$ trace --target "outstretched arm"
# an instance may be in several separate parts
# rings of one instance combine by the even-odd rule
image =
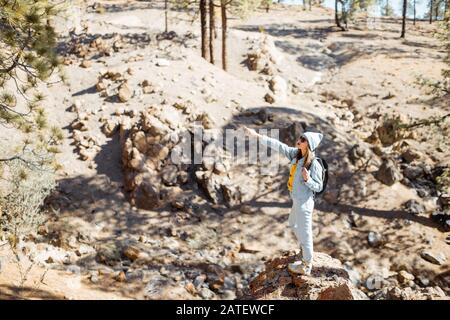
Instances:
[[[271,148],[276,150],[281,153],[290,160],[292,160],[296,155],[298,151],[298,149],[293,147],[289,147],[289,146],[276,139],[263,135],[257,133],[255,130],[244,127],[246,133],[251,136],[260,138],[261,143],[270,147]]]

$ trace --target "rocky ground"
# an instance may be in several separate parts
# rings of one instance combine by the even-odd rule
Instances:
[[[64,128],[65,137],[58,160],[61,165],[58,188],[47,201],[48,221],[36,234],[25,237],[14,254],[6,241],[0,243],[0,298],[133,299],[233,299],[237,298],[354,299],[447,299],[449,292],[449,196],[436,189],[436,179],[449,164],[448,125],[443,133],[426,127],[410,131],[398,129],[395,125],[449,112],[449,101],[434,99],[415,83],[417,75],[438,79],[444,55],[427,24],[409,25],[407,40],[398,40],[399,20],[379,20],[373,29],[361,21],[344,33],[334,28],[331,11],[317,8],[310,12],[293,7],[276,6],[269,13],[257,12],[246,20],[230,19],[229,73],[220,69],[220,60],[213,66],[199,56],[199,27],[183,12],[171,12],[170,33],[164,35],[161,3],[106,1],[80,10],[74,10],[71,22],[82,21],[75,33],[65,33],[60,45],[69,85],[57,84],[46,89],[50,121]],[[331,165],[328,192],[318,199],[314,216],[314,241],[317,259],[311,278],[293,277],[284,269],[298,247],[287,225],[290,203],[286,189],[287,165],[262,174],[265,164],[248,165],[214,143],[224,129],[246,125],[259,129],[280,128],[280,138],[291,145],[303,130],[321,131],[326,135],[318,153]],[[197,165],[180,165],[172,161],[171,155],[183,141],[184,134],[196,130],[203,132],[202,152],[213,155]]]

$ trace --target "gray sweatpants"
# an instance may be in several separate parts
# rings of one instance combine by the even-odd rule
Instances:
[[[313,210],[309,208],[311,204],[306,205],[306,204],[301,205],[298,201],[294,200],[292,208],[289,217],[289,225],[292,229],[302,249],[303,259],[308,263],[312,262],[313,256],[313,243],[312,220],[312,216]]]

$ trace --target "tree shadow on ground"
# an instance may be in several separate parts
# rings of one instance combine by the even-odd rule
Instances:
[[[307,29],[299,29],[297,25],[275,24],[269,24],[267,25],[248,25],[236,26],[232,28],[235,29],[248,32],[260,33],[261,27],[264,29],[265,33],[275,37],[292,37],[298,39],[306,39],[308,38],[316,40],[325,40],[329,34],[337,30],[333,27],[328,26],[324,27],[318,27]]]
[[[381,210],[377,209],[363,208],[351,205],[345,204],[338,204],[333,206],[334,211],[340,214],[349,214],[352,212],[360,216],[365,216],[372,217],[389,220],[393,220],[397,219],[402,220],[407,220],[413,222],[418,223],[431,228],[440,228],[440,225],[436,223],[429,218],[424,216],[414,215],[403,210]],[[330,209],[329,205],[318,208],[325,211]]]
[[[38,288],[24,287],[20,287],[9,285],[0,285],[0,300],[26,300],[31,299],[54,300],[59,300],[63,299],[63,297],[43,290]]]
[[[336,66],[341,67],[359,58],[370,57],[378,55],[397,56],[407,55],[408,51],[404,48],[399,47],[393,48],[387,48],[382,42],[369,44],[361,43],[363,39],[371,40],[378,39],[382,40],[383,36],[376,34],[341,33],[343,38],[351,39],[351,41],[336,41],[332,43],[333,47],[330,53],[326,53],[322,51],[322,45],[310,43],[312,44],[301,45],[293,42],[293,39],[313,39],[323,42],[327,39],[328,35],[337,31],[332,27],[321,27],[306,29],[301,29],[296,26],[288,26],[281,24],[271,24],[262,26],[266,33],[272,36],[279,38],[275,42],[276,47],[282,51],[291,55],[297,56],[296,60],[304,67],[316,71],[328,69]],[[260,26],[252,25],[246,25],[234,27],[238,30],[250,32],[260,32]],[[406,42],[405,45],[413,45],[413,42]],[[279,40],[284,37],[287,40]]]

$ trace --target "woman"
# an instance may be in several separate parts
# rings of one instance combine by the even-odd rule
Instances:
[[[312,222],[312,214],[314,207],[314,193],[321,191],[323,186],[322,177],[322,166],[318,161],[314,161],[315,156],[314,152],[322,140],[323,134],[314,132],[306,132],[300,137],[296,143],[296,147],[290,147],[283,143],[275,139],[262,135],[258,134],[255,130],[244,127],[247,134],[254,137],[259,137],[262,143],[278,151],[287,157],[290,162],[290,176],[287,184],[293,203],[289,218],[289,225],[293,230],[300,244],[301,260],[288,265],[288,269],[292,272],[297,274],[310,275],[312,267],[313,255]]]

